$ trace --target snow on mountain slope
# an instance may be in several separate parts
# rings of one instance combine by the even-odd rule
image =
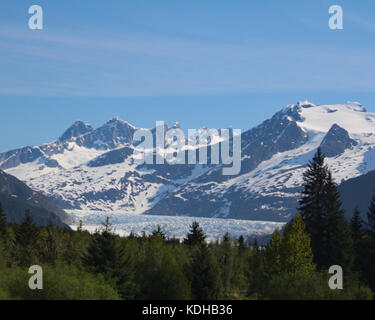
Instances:
[[[89,148],[82,147],[73,142],[70,142],[66,150],[62,153],[51,156],[51,159],[56,160],[62,168],[66,169],[70,169],[86,163],[91,160],[101,155],[106,152],[105,150],[87,149]]]
[[[43,145],[41,148],[55,151],[49,153],[48,160],[55,161],[56,165],[50,166],[45,163],[46,158],[44,154],[39,157],[31,157],[28,162],[21,159],[14,165],[7,169],[8,174],[20,177],[32,188],[43,192],[67,209],[116,211],[124,211],[130,213],[142,213],[150,208],[166,194],[172,191],[176,185],[182,184],[207,170],[199,166],[186,170],[182,167],[182,172],[173,173],[175,166],[165,166],[162,171],[157,167],[139,167],[134,163],[133,154],[132,137],[128,137],[128,144],[117,137],[117,132],[108,134],[108,132],[118,124],[125,125],[134,130],[136,128],[117,118],[111,120],[104,126],[97,129],[99,133],[92,129],[77,136],[77,129],[82,127],[82,122],[77,122],[62,135],[69,138]],[[3,160],[0,165],[6,164],[9,166],[8,157],[3,155]],[[21,153],[21,149],[9,152],[14,156]],[[113,141],[117,142],[113,148],[108,147]],[[85,146],[84,140],[90,141],[89,146]],[[107,137],[103,138],[103,132],[107,132]],[[100,143],[90,143],[100,139]],[[85,125],[85,131],[89,125]],[[87,138],[88,133],[91,137]]]
[[[349,102],[343,105],[326,105],[316,106],[306,101],[298,103],[297,107],[302,121],[296,121],[299,126],[307,131],[327,132],[335,123],[352,134],[375,133],[375,128],[374,124],[375,118],[375,114],[369,113],[357,102]]]
[[[346,104],[318,106],[306,101],[286,107],[258,126],[242,134],[242,172],[236,176],[222,176],[222,166],[182,165],[149,165],[137,166],[134,162],[132,135],[137,128],[117,118],[112,119],[103,126],[97,129],[78,121],[65,132],[58,141],[38,147],[27,147],[0,154],[0,168],[26,182],[31,188],[40,191],[54,199],[66,209],[86,211],[93,210],[139,214],[144,213],[155,215],[176,215],[286,221],[296,212],[303,173],[307,164],[319,146],[329,155],[327,161],[337,183],[375,170],[375,114],[367,112],[359,103],[350,102]],[[213,143],[221,141],[219,137],[214,137]]]
[[[290,122],[286,128],[290,127],[293,122],[306,133],[306,139],[302,136],[296,148],[285,147],[285,151],[279,152],[276,147],[271,148],[274,152],[258,161],[255,168],[245,169],[240,176],[231,177],[224,181],[215,178],[199,179],[206,181],[204,185],[195,180],[180,187],[158,204],[148,213],[153,214],[164,212],[173,215],[177,213],[188,215],[203,215],[203,210],[207,210],[206,203],[210,203],[210,211],[214,217],[228,217],[246,219],[267,219],[281,221],[289,219],[296,211],[301,188],[302,176],[308,162],[313,156],[317,148],[329,138],[331,143],[329,148],[341,146],[335,150],[330,150],[335,156],[327,157],[327,162],[333,173],[335,180],[339,183],[350,178],[365,174],[375,168],[375,135],[374,114],[369,113],[358,103],[349,103],[345,105],[317,106],[305,101],[287,107],[270,119],[250,131],[258,130],[262,133],[253,134],[254,138],[249,141],[244,140],[245,149],[249,144],[256,148],[255,140],[259,137],[258,145],[264,146],[254,154],[244,152],[243,163],[248,158],[253,158],[264,152],[273,141],[279,142],[282,135],[285,131],[276,134],[265,143],[268,137],[263,131],[265,127],[278,127],[279,122],[284,125],[285,119]],[[187,205],[179,200],[180,198],[189,199],[194,199],[194,204]],[[332,134],[330,128],[340,128],[342,135],[335,136],[336,131]],[[342,145],[350,146],[342,150]],[[243,133],[244,137],[251,134]],[[207,174],[213,176],[212,172]]]

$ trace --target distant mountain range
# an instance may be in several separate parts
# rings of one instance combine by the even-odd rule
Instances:
[[[115,117],[97,129],[81,121],[76,122],[56,141],[39,146],[25,147],[0,154],[0,169],[20,179],[32,189],[43,193],[64,209],[78,211],[99,211],[124,212],[138,214],[144,213],[158,215],[180,215],[278,221],[288,221],[296,212],[302,181],[302,174],[319,145],[326,156],[336,182],[340,183],[366,174],[375,169],[375,114],[367,112],[359,103],[354,102],[338,105],[316,105],[306,100],[284,107],[271,118],[254,128],[242,133],[242,166],[240,174],[233,176],[222,176],[222,165],[137,165],[134,160],[134,149],[133,134],[137,128]],[[342,189],[346,192],[345,182]]]

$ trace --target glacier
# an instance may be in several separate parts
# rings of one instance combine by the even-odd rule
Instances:
[[[121,236],[127,236],[131,233],[138,235],[142,235],[143,231],[146,235],[150,235],[156,228],[158,224],[168,237],[183,240],[189,231],[189,227],[195,220],[199,223],[206,235],[209,243],[221,239],[227,233],[234,239],[238,239],[241,235],[246,239],[251,239],[260,238],[271,234],[276,229],[282,229],[284,223],[264,221],[247,221],[231,219],[176,216],[135,215],[131,214],[113,212],[109,213],[104,213],[100,211],[91,211],[81,212],[69,211],[74,221],[70,226],[75,231],[78,227],[81,220],[83,229],[92,233],[99,229],[104,221],[108,217],[114,228],[114,232]]]

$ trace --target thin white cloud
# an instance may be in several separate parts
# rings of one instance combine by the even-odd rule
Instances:
[[[375,88],[375,67],[373,58],[374,52],[361,52],[355,49],[338,50],[334,47],[305,44],[301,45],[272,43],[264,39],[254,39],[250,42],[238,43],[190,40],[180,38],[140,33],[128,33],[116,35],[94,32],[90,35],[79,34],[71,35],[49,31],[35,32],[3,26],[0,30],[0,48],[2,55],[0,66],[3,71],[0,75],[0,94],[84,96],[138,96],[223,93],[231,93],[276,90],[367,90]]]

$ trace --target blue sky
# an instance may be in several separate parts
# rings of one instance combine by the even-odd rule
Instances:
[[[97,0],[86,1],[2,0],[0,12],[0,105],[1,111],[0,138],[0,152],[25,145],[35,145],[54,140],[75,120],[81,119],[97,127],[116,115],[139,127],[153,127],[156,120],[165,120],[168,124],[178,121],[186,128],[198,128],[202,126],[249,129],[267,118],[287,104],[307,99],[317,104],[359,101],[370,111],[375,112],[375,1],[283,0],[234,1],[206,0],[161,0],[157,1]],[[35,4],[42,5],[44,12],[44,29],[39,31],[28,30],[28,7]],[[328,27],[328,7],[333,4],[342,5],[344,12],[344,30],[331,31]]]

